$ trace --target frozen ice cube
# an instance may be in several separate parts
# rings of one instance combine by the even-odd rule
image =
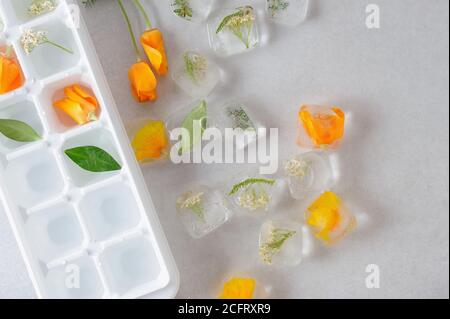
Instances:
[[[258,129],[264,127],[258,119],[249,109],[245,104],[237,101],[230,101],[219,107],[214,106],[210,106],[208,115],[210,126],[220,129],[226,138],[225,131],[227,129],[232,129],[236,138],[230,137],[228,138],[234,138],[237,148],[242,149],[248,145],[254,143],[259,138],[261,133]]]
[[[168,117],[166,124],[167,129],[172,138],[175,138],[172,133],[177,133],[177,129],[183,129],[188,130],[184,133],[189,133],[189,135],[180,135],[178,140],[176,141],[171,140],[171,154],[174,150],[175,146],[177,149],[178,155],[183,156],[189,156],[199,150],[201,150],[203,136],[204,132],[209,126],[209,121],[207,111],[209,107],[208,103],[204,100],[200,101],[196,101],[188,106],[180,108]]]
[[[309,0],[266,0],[266,7],[267,13],[270,19],[275,22],[281,24],[292,26],[298,25],[306,19],[309,5]]]
[[[310,226],[316,238],[317,238],[327,245],[335,244],[355,229],[357,225],[357,220],[340,197],[335,193],[331,191],[326,191],[317,198],[307,209],[305,216],[306,224]]]
[[[220,70],[215,63],[202,54],[192,51],[187,51],[180,56],[175,63],[174,66],[173,78],[176,84],[184,91],[192,97],[198,99],[207,97],[214,89],[220,80]]]
[[[344,136],[345,130],[346,115],[343,110],[335,106],[311,105],[306,104],[301,106],[298,116],[299,123],[298,128],[297,144],[303,148],[327,150],[332,149],[337,149]]]
[[[208,30],[210,46],[218,55],[227,56],[240,53],[251,50],[259,45],[260,41],[260,38],[256,11],[250,5],[237,8],[229,9],[223,9],[213,13],[208,22]]]
[[[149,118],[141,118],[136,120],[129,122],[126,127],[131,143],[136,158],[140,164],[152,164],[156,162],[163,162],[167,160],[170,149],[170,140],[164,121],[156,120]]]
[[[303,199],[312,193],[319,194],[333,185],[333,173],[329,158],[324,154],[320,154],[316,152],[309,152],[303,154],[295,155],[284,162],[284,173],[287,178],[290,191],[293,198],[298,199]]]
[[[253,175],[255,176],[250,176],[240,175],[240,177],[234,178],[232,186],[227,191],[226,195],[229,200],[234,212],[247,213],[249,212],[254,213],[267,211],[272,207],[277,200],[276,196],[276,180],[263,176]]]
[[[230,213],[224,202],[224,198],[220,192],[209,187],[200,185],[192,187],[192,189],[179,196],[176,204],[179,216],[190,235],[195,238],[200,238],[210,233],[226,222],[230,217]]]
[[[250,268],[232,267],[221,276],[221,280],[217,282],[218,284],[212,296],[217,296],[221,299],[265,299],[270,298],[273,287],[267,280],[267,274],[260,271],[255,271],[254,267]]]
[[[302,259],[302,229],[300,224],[296,222],[287,220],[277,219],[279,220],[269,220],[263,224],[260,231],[259,246],[259,250],[260,260],[264,263],[269,265],[292,266],[298,265]]]
[[[213,6],[214,0],[170,0],[171,8],[174,14],[184,19],[189,21],[198,23],[202,21],[206,20]]]

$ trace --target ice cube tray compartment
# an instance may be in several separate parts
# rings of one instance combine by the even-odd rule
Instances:
[[[74,67],[80,62],[80,54],[72,30],[64,23],[57,20],[55,21],[50,20],[49,22],[41,23],[33,23],[25,27],[20,28],[21,32],[25,32],[30,29],[34,31],[41,31],[45,30],[48,34],[48,39],[73,51],[73,54],[69,54],[53,46],[46,44],[38,46],[29,54],[23,57],[26,67],[34,78],[42,79]],[[21,47],[20,36],[17,40],[17,46]]]
[[[107,239],[134,228],[138,226],[141,220],[139,209],[135,200],[135,196],[129,187],[122,182],[116,182],[106,187],[91,191],[83,198],[80,204],[80,209],[87,224],[90,233],[93,240],[99,241]]]
[[[53,106],[53,103],[64,98],[64,88],[73,84],[76,83],[82,87],[88,93],[98,97],[99,96],[99,92],[95,85],[93,80],[88,73],[81,73],[81,70],[75,69],[63,74],[61,77],[51,81],[42,89],[38,95],[38,100],[49,126],[50,131],[56,133],[64,133],[74,129],[79,129],[80,127],[65,113]],[[100,102],[100,107],[97,116],[102,121],[102,102]],[[98,124],[97,122],[90,122],[94,126]]]
[[[96,146],[108,152],[117,161],[123,166],[123,162],[117,149],[117,146],[111,133],[107,130],[103,128],[93,128],[83,133],[75,135],[69,138],[63,143],[60,154],[64,154],[65,150],[77,147],[86,146]],[[66,155],[62,155],[67,174],[76,186],[80,187],[104,180],[112,177],[112,176],[120,174],[121,171],[98,173],[94,173],[86,171],[81,168],[76,164]]]
[[[0,199],[4,204],[38,296],[45,298],[132,298],[144,296],[163,298],[175,297],[178,287],[178,273],[141,173],[136,162],[97,58],[83,22],[79,28],[71,27],[71,0],[59,0],[57,9],[37,17],[28,17],[24,12],[32,0],[0,0],[0,14],[4,27],[0,32],[0,46],[12,45],[22,68],[25,80],[24,86],[0,97],[0,118],[20,120],[33,127],[43,140],[30,143],[15,142],[0,135]],[[53,103],[64,97],[64,87],[77,84],[96,97],[99,103],[98,120],[79,127],[66,115],[54,108]],[[80,146],[97,146],[110,153],[121,166],[121,170],[107,173],[92,173],[84,170],[69,159],[64,150]],[[21,33],[28,29],[48,31],[48,37],[74,51],[72,56],[46,45],[37,48],[29,55],[25,54],[20,43]]]
[[[25,225],[27,236],[38,256],[42,260],[48,262],[55,260],[62,255],[74,252],[80,249],[85,244],[85,235],[75,209],[72,204],[62,201],[35,212],[26,218]]]
[[[28,22],[37,18],[36,16],[32,16],[28,15],[29,1],[17,0],[5,0],[2,4],[6,17],[8,17],[7,22],[11,25],[23,23]],[[57,0],[54,2],[57,4],[60,2]]]
[[[104,296],[105,292],[100,274],[98,270],[98,267],[94,259],[87,256],[82,256],[63,265],[54,268],[48,271],[45,281],[46,290],[49,297],[56,299],[88,299],[101,298]],[[73,281],[66,275],[71,272],[79,274],[79,281],[75,279]],[[71,289],[70,286],[81,287],[78,289]],[[61,285],[62,282],[68,285]]]
[[[25,96],[18,96],[15,100],[11,100],[7,105],[6,101],[4,107],[0,108],[0,119],[12,119],[24,122],[31,126],[40,136],[45,136],[47,133],[34,100],[33,99],[29,99]],[[0,153],[6,154],[10,152],[27,146],[27,143],[14,141],[0,134]],[[38,141],[34,143],[40,143]]]
[[[13,159],[8,164],[5,171],[4,179],[7,185],[8,191],[16,204],[25,208],[29,208],[51,199],[59,196],[63,191],[65,187],[64,175],[57,163],[55,155],[53,151],[47,147],[43,147]]]

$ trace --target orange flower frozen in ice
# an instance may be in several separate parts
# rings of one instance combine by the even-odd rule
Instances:
[[[157,81],[155,76],[149,65],[145,61],[141,61],[132,65],[129,71],[129,78],[131,85],[132,93],[135,98],[138,102],[155,101],[157,98]]]
[[[152,161],[163,158],[167,154],[168,150],[169,142],[165,125],[162,121],[156,121],[150,120],[148,123],[138,130],[133,139],[132,144],[136,157],[139,162],[143,162]]]
[[[53,103],[54,107],[58,108],[71,117],[77,124],[82,125],[88,123],[88,122],[97,120],[97,114],[99,109],[99,105],[97,99],[80,86],[77,84],[64,88],[65,99],[60,100]]]
[[[7,53],[0,53],[0,94],[5,94],[19,88],[23,85],[23,79],[21,69],[16,59],[12,56],[11,49],[7,49]]]
[[[327,244],[332,244],[338,241],[356,227],[356,220],[343,203],[341,199],[334,193],[330,191],[327,191],[320,196],[307,210],[306,215],[306,223],[311,226],[316,237]]]
[[[303,105],[300,110],[299,115],[299,133],[297,143],[302,146],[310,148],[314,148],[335,147],[344,136],[345,113],[337,107],[329,107],[313,105]]]
[[[224,286],[221,296],[220,294],[220,299],[253,299],[256,285],[256,280],[251,278],[237,278],[235,277],[230,280],[224,284]]]
[[[168,72],[168,64],[167,57],[165,49],[163,35],[159,29],[154,28],[144,32],[140,39],[140,41],[143,46],[147,56],[150,62],[158,75],[166,75]]]

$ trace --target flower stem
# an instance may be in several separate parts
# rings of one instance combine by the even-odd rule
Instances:
[[[136,6],[141,12],[143,16],[148,29],[152,29],[152,24],[146,11],[140,0],[134,0],[134,2]]]
[[[129,17],[123,4],[122,0],[117,0],[124,18],[126,21],[128,29],[129,32],[132,40],[136,55],[137,60],[139,61],[141,60],[140,53],[135,35]]]
[[[65,47],[61,45],[47,39],[47,40],[43,42],[49,44],[66,52],[70,54],[74,54],[74,52],[72,50]]]
[[[12,54],[12,46],[8,45],[6,48],[5,54],[6,58],[10,58]]]

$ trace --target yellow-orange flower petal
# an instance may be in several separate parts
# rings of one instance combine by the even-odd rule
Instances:
[[[221,294],[219,299],[253,299],[256,285],[256,280],[251,278],[233,278],[225,283]]]
[[[66,97],[74,102],[79,103],[84,110],[89,113],[96,113],[98,106],[98,102],[96,98],[88,93],[82,88],[78,85],[73,85],[65,88],[64,91]]]
[[[0,94],[5,94],[14,90],[22,86],[23,84],[23,80],[21,71],[20,67],[18,63],[15,59],[9,58],[0,55]]]
[[[159,29],[152,29],[147,31],[141,36],[140,41],[143,46],[147,56],[150,62],[158,75],[165,76],[168,72],[168,62],[166,53],[164,43],[163,35]]]
[[[151,161],[159,159],[166,155],[169,143],[165,125],[162,121],[150,121],[144,126],[138,130],[133,139],[132,144],[136,157],[139,162]]]
[[[304,105],[301,108],[299,113],[300,129],[306,133],[306,136],[299,135],[298,143],[303,146],[310,146],[311,142],[313,147],[322,147],[331,146],[341,140],[344,135],[345,115],[343,111],[336,107],[328,108],[328,107]],[[305,138],[309,138],[311,141],[305,141]]]
[[[141,61],[133,64],[129,70],[129,78],[133,95],[138,102],[155,101],[157,98],[157,80],[148,63]]]
[[[88,123],[88,122],[97,120],[97,115],[99,108],[99,104],[96,98],[90,94],[83,88],[77,84],[69,86],[64,89],[65,98],[62,99],[53,103],[54,107],[58,108],[64,112],[74,120],[77,124],[82,125]]]
[[[337,195],[331,191],[327,191],[320,196],[312,205],[308,207],[306,215],[306,223],[311,226],[316,237],[327,244],[331,244],[342,238],[356,226],[356,219],[350,213]]]
[[[74,101],[66,98],[66,99],[61,100],[53,103],[54,107],[55,107],[61,110],[73,119],[77,124],[82,125],[83,125],[93,120],[92,115],[90,112],[86,112],[86,110],[82,107],[80,103]]]

